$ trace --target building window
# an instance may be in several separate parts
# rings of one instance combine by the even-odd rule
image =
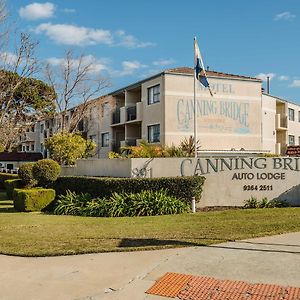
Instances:
[[[90,140],[94,142],[96,141],[96,135],[90,135],[89,137],[89,141]]]
[[[300,122],[300,111],[298,111],[298,122]]]
[[[34,144],[32,144],[31,147],[31,151],[34,151]]]
[[[158,85],[148,88],[148,104],[152,104],[160,102],[160,85]]]
[[[288,116],[290,121],[294,121],[294,109],[289,108],[288,111]]]
[[[158,124],[154,125],[148,126],[148,142],[151,143],[156,143],[160,142],[160,124]]]
[[[293,135],[288,135],[288,144],[291,146],[295,145],[295,136]]]
[[[104,147],[109,147],[109,133],[102,133],[101,136],[101,146]]]
[[[298,138],[298,144],[300,147],[300,135]]]

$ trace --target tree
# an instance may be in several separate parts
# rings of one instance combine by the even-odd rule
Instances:
[[[32,40],[29,34],[11,30],[7,23],[7,13],[4,0],[0,0],[0,95],[0,143],[4,146],[5,150],[9,151],[19,143],[18,138],[21,133],[36,120],[49,114],[54,112],[54,100],[56,97],[54,90],[41,81],[33,78],[37,74],[39,67],[35,52],[38,42]]]
[[[53,64],[48,63],[45,69],[45,80],[56,92],[57,96],[56,101],[56,108],[60,118],[60,131],[76,132],[79,122],[83,120],[86,115],[88,106],[90,100],[97,97],[103,89],[107,88],[110,84],[108,79],[104,77],[96,75],[95,68],[95,60],[90,56],[85,56],[82,54],[77,56],[70,50],[66,52],[64,59],[58,60]],[[72,108],[72,113],[68,115],[68,113]]]
[[[96,145],[93,141],[87,141],[78,134],[74,133],[60,132],[47,139],[45,144],[50,153],[50,157],[57,162],[62,165],[74,165],[77,159],[81,158],[85,158],[95,155]]]

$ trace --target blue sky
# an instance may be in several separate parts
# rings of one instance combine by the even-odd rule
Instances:
[[[253,0],[249,1],[231,0],[224,1],[220,0],[201,1],[157,0],[112,0],[108,1],[96,0],[56,1],[38,2],[23,0],[12,0],[7,2],[12,18],[21,29],[30,31],[34,37],[40,41],[38,52],[41,59],[54,62],[63,57],[65,50],[71,48],[97,60],[95,68],[104,75],[111,78],[112,86],[110,90],[114,90],[167,68],[193,65],[193,36],[197,37],[204,61],[212,70],[249,76],[271,77],[271,93],[300,104],[300,0]]]

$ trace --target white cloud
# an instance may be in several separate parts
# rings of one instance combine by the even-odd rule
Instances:
[[[132,35],[127,35],[124,31],[120,30],[112,34],[109,30],[105,30],[100,28],[90,28],[79,26],[67,24],[54,24],[50,23],[43,23],[36,27],[33,31],[38,34],[44,33],[47,36],[53,41],[59,44],[81,46],[100,44],[104,44],[114,46],[120,46],[130,48],[142,48],[152,46],[155,44],[148,42],[142,42],[140,41]]]
[[[143,48],[153,46],[155,46],[155,44],[151,42],[142,42],[140,41],[132,35],[126,34],[125,31],[121,30],[117,30],[115,34],[117,40],[116,44],[120,46],[123,46],[127,48]]]
[[[123,61],[121,65],[122,65],[122,69],[120,70],[112,70],[111,69],[110,74],[115,77],[119,77],[136,74],[140,69],[148,68],[147,67],[147,65],[145,65],[136,60],[134,61]]]
[[[284,75],[282,75],[278,77],[278,80],[282,81],[286,81],[289,80],[289,77]]]
[[[300,80],[298,79],[297,79],[293,80],[293,81],[290,85],[290,87],[293,87],[300,88]]]
[[[155,66],[163,66],[170,65],[175,63],[175,60],[171,59],[162,59],[160,60],[154,61],[153,64]]]
[[[271,80],[276,77],[276,74],[274,73],[260,73],[255,76],[255,77],[260,79],[264,81],[267,81],[267,77],[271,78],[269,79]]]
[[[4,52],[0,53],[0,61],[1,63],[6,65],[10,65],[12,66],[16,64],[17,62],[18,57],[14,54],[10,52]]]
[[[35,2],[28,5],[19,9],[19,13],[20,17],[29,20],[35,20],[49,18],[53,17],[55,10],[55,6],[54,4],[50,2],[40,3]]]
[[[59,44],[72,45],[78,45],[82,46],[86,45],[105,44],[111,45],[113,41],[113,38],[109,30],[97,29],[75,26],[76,25],[60,24],[44,23],[36,27],[35,32],[38,33],[45,33],[50,39]]]
[[[89,70],[90,73],[100,73],[103,71],[108,71],[109,69],[108,65],[108,60],[106,59],[98,59],[92,55],[87,55],[82,57],[82,66],[86,66],[90,65]],[[67,61],[63,58],[51,57],[46,60],[46,61],[53,66],[63,66],[66,62]],[[78,67],[79,63],[79,59],[72,59],[71,64],[74,68]]]
[[[274,20],[276,21],[283,20],[287,21],[291,21],[297,16],[288,11],[285,12],[280,13],[276,15],[275,14]]]

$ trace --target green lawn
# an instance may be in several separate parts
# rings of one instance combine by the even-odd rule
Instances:
[[[291,232],[300,231],[300,208],[265,209],[255,210],[232,210],[216,212],[202,212],[195,214],[188,214],[168,216],[121,218],[96,218],[46,215],[39,213],[18,213],[14,212],[10,201],[5,201],[4,193],[0,193],[0,253],[4,254],[28,256],[45,256],[114,251],[126,251],[202,245],[206,245],[220,242]]]

